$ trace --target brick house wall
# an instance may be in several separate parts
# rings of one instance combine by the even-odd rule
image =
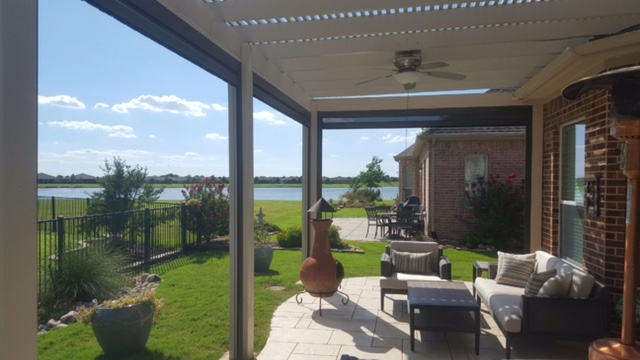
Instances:
[[[543,133],[543,194],[542,249],[555,255],[560,255],[560,139],[562,126],[582,119],[586,125],[585,138],[585,179],[596,177],[600,179],[601,207],[600,216],[590,215],[585,212],[584,223],[584,259],[582,267],[595,278],[609,287],[609,293],[612,301],[617,301],[622,294],[624,267],[624,251],[626,204],[626,180],[620,168],[620,156],[622,143],[610,135],[609,104],[609,94],[603,90],[589,92],[576,101],[569,101],[562,98],[557,98],[544,105],[543,116],[544,120]],[[612,324],[611,328],[615,333],[620,331],[619,325]]]
[[[524,180],[525,168],[526,144],[524,139],[518,140],[493,140],[438,140],[432,148],[433,154],[428,160],[433,162],[433,167],[428,170],[434,172],[430,175],[432,191],[428,191],[433,205],[433,215],[427,216],[426,223],[427,231],[435,231],[439,241],[461,242],[465,238],[466,231],[459,217],[470,216],[470,212],[465,205],[465,159],[467,155],[487,155],[488,176],[497,175],[504,179],[511,173],[516,173],[516,181]]]

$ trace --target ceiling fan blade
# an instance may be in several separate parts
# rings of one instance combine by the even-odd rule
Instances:
[[[417,67],[417,70],[427,70],[441,68],[449,66],[447,63],[441,62],[432,62],[430,63],[424,63]]]
[[[409,83],[403,84],[404,90],[411,90],[415,88],[416,87],[416,83],[415,82],[413,83]]]
[[[382,76],[384,77],[379,77],[367,80],[354,84],[356,86],[364,84],[375,81],[380,79],[392,77],[395,74],[389,74],[391,75]]]
[[[453,80],[461,80],[466,79],[467,76],[463,74],[449,72],[433,71],[422,71],[421,73],[427,76],[429,76],[446,79]]]

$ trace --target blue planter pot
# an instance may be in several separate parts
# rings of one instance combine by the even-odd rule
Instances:
[[[274,250],[270,245],[262,247],[256,247],[254,250],[254,272],[264,272],[268,271],[272,262]]]
[[[146,346],[153,323],[153,310],[151,306],[144,304],[139,304],[123,308],[113,309],[99,309],[92,319],[92,327],[97,340],[105,354],[111,356],[120,356],[135,353],[143,350]]]

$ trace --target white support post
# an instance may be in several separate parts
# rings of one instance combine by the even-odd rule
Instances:
[[[303,180],[304,184],[303,189],[303,231],[302,254],[302,260],[306,259],[310,254],[311,246],[311,239],[313,239],[314,231],[310,224],[310,215],[307,211],[318,199],[318,194],[321,194],[321,184],[319,181],[321,162],[321,136],[319,124],[317,116],[317,104],[314,100],[311,104],[311,119],[309,128],[303,128]]]
[[[253,158],[253,87],[252,50],[249,45],[243,45],[242,52],[241,91],[229,85],[229,109],[230,202],[230,278],[230,360],[254,359],[254,268],[253,235],[254,231]]]
[[[0,79],[0,359],[37,359],[37,234],[37,70],[37,33],[38,29],[37,12],[37,0],[2,0],[0,4]]]

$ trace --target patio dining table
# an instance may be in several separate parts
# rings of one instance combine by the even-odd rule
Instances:
[[[401,236],[400,231],[403,230],[413,233],[422,233],[424,224],[425,212],[410,212],[408,218],[404,218],[402,212],[385,212],[377,213],[378,221],[383,224],[387,229],[385,233],[384,232],[386,238],[391,238],[397,236]]]

